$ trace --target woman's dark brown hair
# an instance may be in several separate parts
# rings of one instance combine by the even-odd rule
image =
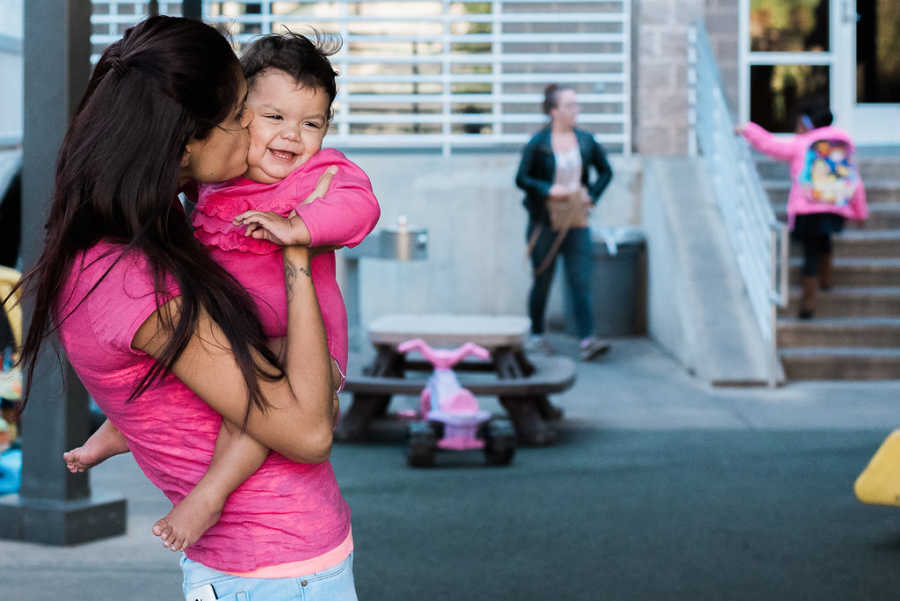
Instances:
[[[542,109],[545,114],[549,116],[552,109],[557,107],[557,97],[559,92],[565,90],[575,90],[570,86],[555,84],[550,84],[544,88],[544,99],[542,103]]]
[[[184,350],[197,325],[201,309],[206,311],[224,332],[247,383],[250,402],[263,409],[268,406],[260,391],[257,377],[276,378],[284,376],[280,361],[268,348],[251,296],[212,258],[195,238],[177,198],[181,160],[190,139],[204,139],[243,103],[240,65],[227,41],[215,29],[194,20],[161,16],[141,21],[105,50],[94,70],[86,92],[64,138],[57,160],[54,191],[45,231],[44,249],[34,268],[23,277],[22,285],[34,303],[33,317],[21,353],[26,369],[26,400],[31,387],[36,359],[43,343],[75,309],[64,315],[57,311],[70,300],[60,298],[62,288],[79,254],[104,239],[123,245],[117,261],[128,252],[145,255],[160,299],[165,295],[167,276],[175,279],[180,291],[180,313],[177,318],[159,312],[169,337],[159,359],[137,384],[131,396],[132,400],[171,369]],[[265,359],[262,366],[253,359],[253,349]],[[75,308],[85,299],[75,299]]]

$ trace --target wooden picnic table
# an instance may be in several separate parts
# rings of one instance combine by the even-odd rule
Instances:
[[[575,365],[571,359],[564,357],[525,356],[524,342],[530,327],[527,319],[513,316],[455,315],[420,315],[390,315],[375,320],[368,329],[368,336],[376,351],[374,361],[363,369],[351,368],[343,390],[353,393],[353,400],[350,408],[339,423],[335,435],[339,441],[356,441],[364,439],[369,425],[374,418],[385,414],[393,394],[416,395],[422,391],[433,368],[427,361],[408,358],[396,349],[399,344],[411,339],[421,338],[430,346],[438,348],[454,348],[470,341],[487,349],[491,355],[490,361],[466,360],[453,367],[461,384],[476,395],[496,395],[509,414],[521,442],[528,444],[551,444],[555,439],[555,431],[550,422],[561,418],[562,411],[550,403],[547,395],[567,390],[575,382]]]

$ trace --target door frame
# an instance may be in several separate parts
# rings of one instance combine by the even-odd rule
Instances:
[[[835,31],[833,36],[838,52],[835,80],[847,83],[834,91],[841,95],[834,99],[839,102],[832,105],[838,113],[847,116],[840,122],[853,136],[857,144],[898,144],[897,132],[900,125],[900,103],[857,103],[856,98],[857,73],[856,54],[856,41],[858,14],[856,7],[858,0],[832,0],[832,4],[836,11],[832,20]],[[898,125],[894,127],[888,126],[892,122]]]
[[[749,13],[751,0],[739,0],[738,25],[738,117],[740,122],[748,122],[750,113],[750,68],[755,65],[771,65],[790,64],[819,65],[829,67],[829,97],[832,110],[835,114],[835,124],[849,131],[857,144],[897,144],[896,129],[884,125],[893,121],[900,124],[900,104],[860,104],[856,102],[856,0],[829,0],[829,52],[750,52]]]
[[[845,113],[837,110],[836,97],[841,86],[837,85],[838,73],[847,71],[837,66],[838,44],[834,13],[841,0],[829,0],[829,52],[750,52],[749,15],[751,0],[739,0],[738,25],[738,69],[739,85],[738,118],[741,123],[749,121],[750,115],[750,69],[756,65],[813,65],[829,67],[829,97],[832,108],[837,113]],[[841,121],[835,124],[842,125]]]

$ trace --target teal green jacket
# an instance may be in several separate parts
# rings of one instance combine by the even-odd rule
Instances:
[[[528,211],[531,221],[538,223],[550,224],[549,215],[546,208],[546,199],[555,179],[555,158],[552,150],[550,128],[546,127],[533,136],[524,148],[516,179],[516,185],[526,193],[523,204]],[[612,171],[603,149],[591,133],[580,129],[575,129],[576,136],[581,153],[582,165],[581,182],[587,189],[592,201],[595,205],[612,178]],[[591,165],[596,170],[597,176],[593,184],[589,183]]]

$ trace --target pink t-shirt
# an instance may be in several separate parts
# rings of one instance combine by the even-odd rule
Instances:
[[[244,228],[233,226],[233,218],[248,210],[270,211],[286,216],[295,209],[310,231],[311,246],[356,246],[375,227],[380,215],[380,209],[366,173],[337,150],[323,149],[281,181],[271,184],[262,184],[243,177],[219,184],[201,186],[192,218],[196,237],[208,247],[213,258],[233,275],[259,302],[261,322],[268,337],[286,336],[286,304],[281,247],[271,242],[244,237]],[[334,251],[315,256],[311,262],[311,273],[322,315],[331,354],[346,375],[348,346],[347,315],[336,277]],[[309,204],[300,204],[311,194],[324,171],[333,164],[339,168],[325,196]]]
[[[178,287],[170,278],[164,295],[157,297],[145,256],[138,251],[131,251],[117,261],[124,247],[103,241],[77,257],[63,288],[57,313],[60,340],[76,373],[111,422],[124,434],[134,458],[147,477],[174,503],[178,503],[192,490],[209,466],[222,418],[174,375],[168,375],[132,401],[125,403],[138,381],[155,360],[147,354],[130,348],[136,331],[161,304],[178,294]],[[341,495],[330,463],[298,464],[272,451],[262,466],[229,496],[219,521],[185,552],[189,558],[219,571],[240,572],[319,557],[345,543],[350,530],[350,510]],[[96,283],[96,288],[81,302]]]

